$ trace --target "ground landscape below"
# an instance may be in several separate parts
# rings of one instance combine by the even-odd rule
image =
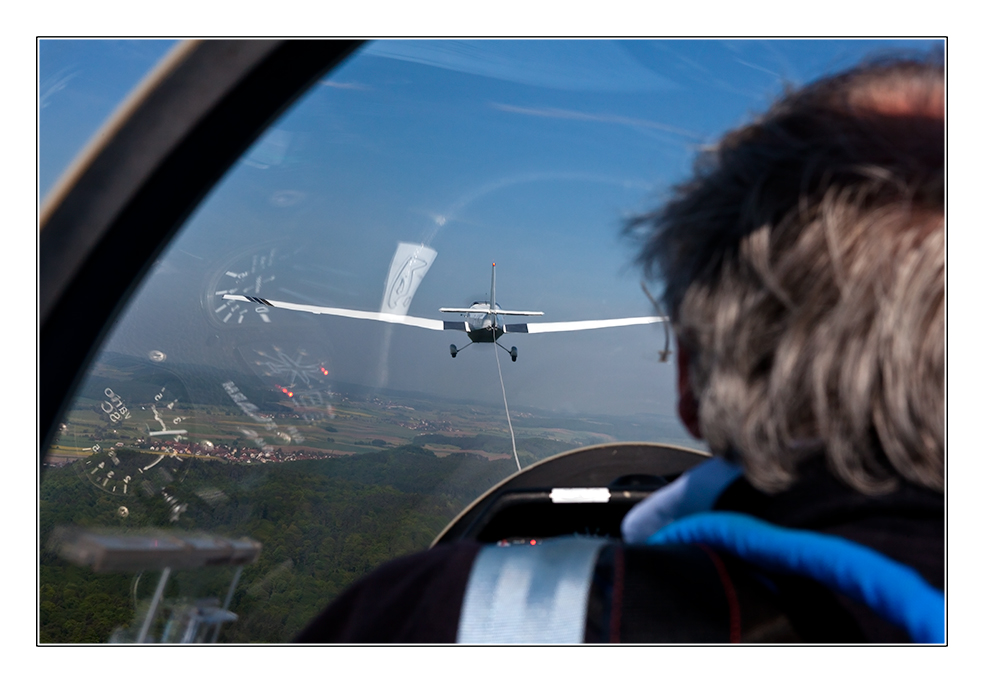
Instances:
[[[469,503],[517,469],[502,407],[446,402],[434,398],[358,387],[320,386],[317,399],[300,403],[286,391],[275,393],[249,382],[210,381],[211,391],[189,391],[188,385],[143,366],[120,362],[93,373],[71,409],[47,458],[40,490],[39,606],[41,642],[107,642],[118,627],[132,626],[151,595],[159,574],[97,574],[61,560],[46,544],[56,526],[135,530],[149,527],[205,531],[232,537],[246,536],[264,544],[259,560],[245,568],[229,607],[240,618],[220,633],[219,642],[286,642],[348,585],[388,559],[423,549]],[[614,441],[657,441],[695,447],[671,417],[657,416],[611,417],[556,415],[520,408],[512,413],[518,459],[523,467],[573,448]],[[173,572],[165,596],[165,615],[194,599],[224,595],[233,574],[230,568]]]

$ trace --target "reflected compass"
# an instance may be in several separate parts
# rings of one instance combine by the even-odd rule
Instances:
[[[308,423],[318,422],[334,417],[331,402],[331,375],[329,362],[330,352],[324,349],[314,351],[299,347],[273,344],[266,346],[239,346],[236,351],[244,365],[248,367],[271,388],[278,393],[278,401],[289,405],[294,415]]]

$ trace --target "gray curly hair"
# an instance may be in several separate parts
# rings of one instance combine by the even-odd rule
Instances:
[[[696,160],[693,179],[675,188],[671,200],[655,212],[634,218],[627,229],[644,239],[639,259],[649,277],[657,277],[665,283],[664,298],[681,345],[689,352],[691,385],[698,402],[700,431],[713,451],[739,460],[752,484],[765,491],[782,490],[795,480],[799,464],[822,454],[833,474],[857,490],[871,494],[892,490],[900,477],[933,490],[943,491],[945,435],[944,69],[941,56],[872,62],[787,93],[757,120],[730,133]]]

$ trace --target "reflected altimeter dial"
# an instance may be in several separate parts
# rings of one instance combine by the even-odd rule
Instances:
[[[278,246],[270,246],[234,257],[221,266],[211,278],[206,295],[206,304],[210,318],[221,326],[234,326],[271,323],[268,307],[251,302],[230,301],[222,298],[226,294],[235,294],[254,297],[268,296],[277,290],[284,266],[291,255]]]

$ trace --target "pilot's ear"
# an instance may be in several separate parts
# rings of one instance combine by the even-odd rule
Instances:
[[[699,402],[695,396],[690,381],[690,354],[688,349],[681,344],[678,336],[676,340],[677,348],[677,363],[678,377],[677,381],[678,397],[678,413],[683,423],[692,436],[698,440],[702,439],[699,422]]]

